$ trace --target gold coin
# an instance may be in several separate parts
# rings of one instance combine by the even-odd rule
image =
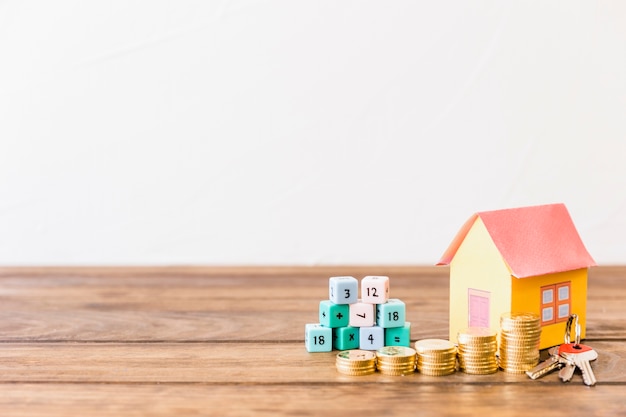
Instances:
[[[498,348],[497,346],[498,345],[495,344],[491,345],[481,345],[473,346],[463,345],[459,345],[459,347],[457,352],[458,354],[471,353],[497,352]]]
[[[438,364],[455,363],[457,359],[456,355],[454,356],[449,357],[433,358],[418,358],[416,362],[422,364]]]
[[[506,312],[501,315],[501,321],[514,321],[512,322],[522,321],[526,322],[531,321],[539,321],[540,318],[538,314],[529,312]]]
[[[465,345],[460,345],[458,349],[458,353],[461,354],[467,353],[486,352],[495,352],[499,349],[498,348],[496,344],[492,344],[494,345],[482,345],[474,347],[469,346]]]
[[[414,344],[416,352],[421,354],[428,353],[449,352],[456,351],[456,346],[451,342],[447,340],[441,339],[423,339],[415,342]]]
[[[356,349],[352,350],[342,351],[337,354],[337,360],[344,360],[352,362],[355,361],[366,361],[376,359],[376,355],[375,352],[363,350]]]
[[[493,351],[491,352],[469,352],[463,353],[458,355],[459,359],[465,359],[463,360],[472,359],[477,359],[495,357],[497,352]]]
[[[454,363],[457,359],[456,355],[452,356],[442,357],[435,358],[431,357],[418,357],[416,362],[419,363],[448,363],[450,362]]]
[[[462,370],[464,373],[476,375],[484,375],[496,373],[498,370],[497,366],[495,368],[483,370],[466,369]]]
[[[381,348],[376,351],[376,356],[379,358],[389,359],[390,358],[394,358],[415,357],[416,351],[410,347],[398,346],[386,346]]]
[[[456,371],[453,367],[452,369],[444,370],[419,370],[420,373],[424,375],[433,376],[444,376],[452,374],[456,372]]]
[[[417,364],[417,367],[421,369],[443,369],[456,368],[456,363],[449,363],[447,364]]]
[[[370,375],[375,373],[375,368],[373,368],[365,370],[354,370],[339,368],[337,368],[337,371],[343,374],[353,376],[359,376]]]
[[[461,329],[457,334],[457,339],[461,344],[463,340],[470,340],[477,341],[481,340],[488,341],[496,337],[497,333],[493,330],[488,328],[482,327],[468,327],[470,328]]]
[[[413,366],[395,367],[391,367],[379,364],[378,363],[377,370],[383,374],[390,375],[406,375],[411,374],[415,372],[415,367]]]

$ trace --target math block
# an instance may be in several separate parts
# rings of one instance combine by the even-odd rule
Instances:
[[[376,324],[381,327],[386,328],[400,327],[404,326],[406,314],[406,310],[405,303],[398,299],[389,299],[386,304],[376,304]]]
[[[354,327],[367,327],[375,325],[375,306],[372,304],[364,303],[360,301],[349,305],[349,326]]]
[[[323,326],[333,328],[349,326],[349,304],[335,304],[329,300],[322,300],[319,305],[319,321]]]
[[[308,352],[328,352],[332,351],[332,329],[328,327],[325,327],[318,323],[314,324],[305,324],[305,345]]]
[[[349,304],[356,303],[358,298],[358,281],[356,278],[349,276],[339,276],[329,278],[329,300],[336,304]]]
[[[341,327],[333,329],[333,347],[338,350],[345,350],[358,349],[360,341],[359,340],[359,328],[353,327]]]
[[[389,298],[389,278],[386,276],[365,276],[361,282],[361,299],[363,303],[380,304],[386,303]]]
[[[411,337],[411,323],[406,321],[402,327],[389,328],[385,329],[385,346],[401,346],[410,347]]]
[[[361,327],[359,330],[359,349],[366,350],[375,350],[379,349],[384,346],[384,328],[377,326],[370,327]]]

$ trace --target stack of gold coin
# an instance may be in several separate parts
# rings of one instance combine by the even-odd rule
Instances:
[[[498,366],[496,357],[497,349],[497,332],[487,328],[481,327],[469,327],[458,332],[457,336],[458,342],[458,356],[460,369],[464,372],[470,374],[489,374],[497,372]]]
[[[416,351],[412,348],[401,346],[386,346],[376,351],[377,363],[377,368],[381,373],[389,375],[407,375],[415,372],[416,355]]]
[[[456,364],[457,348],[453,343],[447,340],[439,339],[424,339],[415,342],[415,349],[417,353],[417,370],[424,375],[439,376],[453,374],[456,370]]]
[[[501,316],[500,325],[501,328],[500,333],[499,366],[506,372],[513,373],[522,373],[535,367],[539,362],[539,345],[541,333],[540,320],[539,315],[532,313],[506,313]]]
[[[338,353],[336,359],[336,367],[339,372],[348,375],[359,376],[373,374],[376,369],[376,355],[373,351],[357,350],[349,350]]]

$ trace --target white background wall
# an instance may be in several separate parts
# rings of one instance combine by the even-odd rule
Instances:
[[[599,263],[626,263],[626,1],[457,1],[187,1],[0,1],[0,265],[82,264],[434,264],[462,223],[475,211],[564,201],[591,253]]]

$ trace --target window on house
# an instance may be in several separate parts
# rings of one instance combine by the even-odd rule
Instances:
[[[565,282],[563,283],[555,284],[541,287],[541,325],[547,325],[568,320],[571,309],[571,282]]]

